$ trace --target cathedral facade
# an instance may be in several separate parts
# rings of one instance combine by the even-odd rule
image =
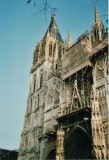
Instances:
[[[22,133],[18,160],[46,160],[89,159],[99,159],[104,160],[108,159],[109,149],[108,151],[109,143],[108,141],[109,137],[108,133],[109,95],[109,86],[108,63],[108,47],[107,32],[100,19],[97,8],[95,8],[95,16],[93,28],[81,35],[73,45],[72,43],[70,33],[68,33],[68,38],[66,43],[63,41],[54,17],[51,17],[51,22],[43,38],[36,46],[33,57],[33,61],[30,73],[30,86],[29,95],[27,101],[27,107],[24,121],[24,125]]]

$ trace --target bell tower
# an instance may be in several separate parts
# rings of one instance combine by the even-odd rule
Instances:
[[[55,20],[54,15],[51,17],[51,21],[49,26],[44,36],[41,41],[37,44],[33,55],[33,61],[30,73],[30,88],[27,103],[27,109],[25,115],[24,126],[21,138],[20,150],[18,160],[24,159],[28,160],[31,159],[35,159],[37,160],[42,159],[46,159],[47,155],[51,153],[55,154],[54,150],[55,148],[55,144],[56,128],[57,124],[55,120],[58,113],[59,103],[59,94],[61,77],[61,73],[62,57],[64,53],[64,43]]]

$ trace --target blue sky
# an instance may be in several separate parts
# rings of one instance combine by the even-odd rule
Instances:
[[[33,53],[36,45],[39,40],[43,37],[46,31],[50,21],[50,15],[47,15],[47,24],[46,24],[44,15],[38,14],[40,15],[31,16],[38,11],[38,5],[34,6],[33,3],[26,5],[26,0],[0,0],[0,148],[11,149],[15,149],[19,148],[20,141],[20,137],[23,127],[24,116],[25,114],[27,97],[29,92],[30,70],[32,62]],[[47,0],[52,6],[57,8],[56,17],[55,17],[58,27],[63,38],[64,41],[67,36],[68,30],[70,30],[73,41],[81,34],[93,25],[94,19],[94,11],[95,5],[93,4],[96,0]],[[100,0],[95,4],[98,8],[101,18],[102,22],[106,25],[106,17],[102,15],[107,15],[107,0]],[[42,0],[37,0],[38,3]]]

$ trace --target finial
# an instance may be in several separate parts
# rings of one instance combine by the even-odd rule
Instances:
[[[95,5],[95,22],[98,22],[96,23],[100,22],[100,19],[97,7]]]
[[[52,8],[51,14],[51,18],[52,16],[54,18],[56,10],[58,10],[56,8]]]

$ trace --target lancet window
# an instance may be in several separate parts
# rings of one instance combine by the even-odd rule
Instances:
[[[94,33],[94,39],[95,41],[98,40],[99,34],[98,35],[98,30],[99,29],[95,28]]]
[[[49,55],[51,58],[52,54],[52,47],[53,47],[51,43],[49,45]]]
[[[33,92],[37,91],[36,90],[36,76],[35,74],[33,81],[34,81],[33,84]]]
[[[31,112],[33,104],[33,101],[31,97],[30,104],[30,112]]]
[[[41,71],[40,80],[40,89],[43,85],[43,71]]]
[[[61,46],[59,46],[59,52],[58,50],[59,56],[59,60],[61,60]]]
[[[53,49],[53,56],[54,58],[56,48],[56,44],[54,44]]]
[[[44,54],[44,43],[42,43],[41,46],[41,56],[45,55]]]

